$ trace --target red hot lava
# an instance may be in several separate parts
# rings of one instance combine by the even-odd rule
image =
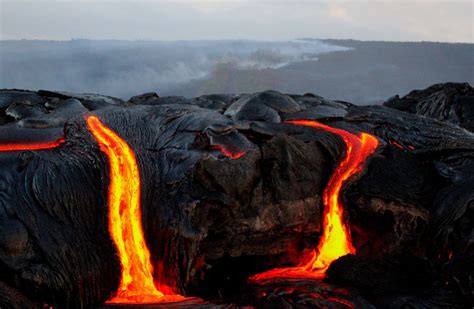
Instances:
[[[99,143],[101,149],[107,156],[109,160],[110,176],[110,182],[108,199],[109,209],[109,231],[118,251],[122,267],[120,286],[116,294],[108,303],[151,303],[180,301],[186,299],[180,295],[166,295],[155,287],[152,275],[153,268],[150,261],[150,254],[144,238],[141,222],[140,199],[140,177],[136,160],[134,153],[127,143],[114,132],[103,124],[97,116],[91,116],[86,119],[88,129]],[[56,148],[66,141],[62,138],[56,141],[39,143],[11,143],[0,145],[0,152],[12,151],[37,150],[44,150]]]
[[[150,259],[150,253],[145,241],[141,220],[140,199],[140,175],[134,152],[126,142],[112,130],[107,127],[95,116],[89,116],[86,120],[88,129],[100,145],[101,151],[105,153],[109,160],[109,170],[110,180],[108,197],[109,213],[109,231],[117,249],[121,261],[122,269],[120,284],[117,293],[108,303],[133,303],[140,304],[179,301],[185,298],[179,295],[165,295],[165,292],[157,289],[152,275],[153,269]]]
[[[398,142],[394,140],[389,140],[388,142],[392,145],[393,145],[398,148],[403,150],[407,150],[405,149],[407,148],[411,150],[415,150],[415,147],[411,145],[407,145],[406,147],[401,144]]]
[[[229,158],[233,159],[237,159],[241,157],[247,153],[244,151],[233,152],[225,147],[218,145],[214,145],[209,149],[217,150],[224,155]]]
[[[312,250],[309,255],[303,258],[301,264],[295,267],[275,269],[259,274],[252,276],[250,280],[256,282],[279,277],[286,278],[323,278],[327,269],[332,262],[340,257],[351,253],[355,253],[355,249],[352,244],[349,229],[344,222],[344,208],[340,198],[340,193],[343,186],[348,179],[362,170],[364,162],[376,149],[378,145],[378,140],[372,135],[365,133],[355,135],[344,130],[331,127],[315,121],[305,120],[294,120],[287,123],[298,125],[307,126],[327,131],[340,136],[344,141],[346,148],[346,152],[344,157],[340,162],[331,176],[327,185],[323,193],[324,215],[323,222],[323,233],[318,246],[317,250]]]
[[[0,145],[0,152],[13,151],[23,151],[28,150],[32,151],[37,150],[43,150],[52,149],[57,147],[64,143],[66,141],[62,138],[60,139],[52,142],[36,143],[12,143],[4,144]]]

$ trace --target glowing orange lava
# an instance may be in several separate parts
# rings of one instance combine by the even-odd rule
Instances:
[[[227,157],[231,158],[232,159],[237,159],[241,157],[247,153],[245,151],[233,152],[222,146],[218,145],[214,145],[210,147],[212,148],[211,149],[217,150]]]
[[[403,150],[407,150],[405,149],[407,148],[411,150],[415,150],[415,147],[411,145],[407,145],[406,147],[401,144],[398,142],[394,140],[388,140],[388,142],[392,145],[393,145],[398,148]]]
[[[346,148],[346,152],[344,157],[331,176],[323,193],[324,214],[323,223],[323,233],[318,246],[317,250],[313,250],[302,260],[306,261],[300,265],[295,267],[275,269],[259,274],[252,276],[250,280],[256,282],[279,277],[288,278],[323,278],[326,270],[333,261],[346,254],[355,253],[355,249],[352,244],[349,230],[343,221],[344,213],[344,209],[340,199],[340,192],[346,180],[362,170],[363,164],[366,160],[376,149],[378,145],[378,140],[373,136],[366,133],[362,133],[358,136],[341,129],[333,128],[315,121],[305,120],[296,120],[287,122],[291,124],[307,126],[324,130],[339,135],[344,141]]]
[[[152,274],[153,270],[150,258],[150,253],[145,241],[141,221],[140,196],[140,177],[137,162],[133,151],[126,142],[113,131],[107,127],[95,116],[89,116],[86,120],[88,129],[99,143],[101,151],[107,155],[109,162],[109,168],[110,180],[108,197],[109,213],[109,231],[118,251],[122,267],[120,283],[117,293],[108,303],[152,303],[174,301],[185,299],[179,295],[165,295],[155,287]]]
[[[400,149],[404,150],[406,148],[404,147],[396,141],[392,140],[389,140],[389,143]]]
[[[0,145],[0,152],[12,151],[39,150],[43,150],[55,148],[59,146],[66,141],[62,138],[56,141],[44,143],[12,143]]]

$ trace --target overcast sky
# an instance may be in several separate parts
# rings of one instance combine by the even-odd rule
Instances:
[[[42,39],[67,40],[72,38],[111,39],[195,40],[200,39],[251,39],[278,40],[308,37],[315,38],[348,38],[368,40],[473,42],[473,0],[373,0],[369,1],[299,0],[260,1],[254,0],[144,0],[76,0],[72,1],[30,0],[0,0],[0,39]]]

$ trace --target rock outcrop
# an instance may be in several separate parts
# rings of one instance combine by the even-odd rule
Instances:
[[[385,102],[384,105],[395,109],[452,123],[462,127],[474,133],[474,89],[467,83],[447,83],[445,84],[437,84],[422,90],[415,90],[401,98],[397,95]]]

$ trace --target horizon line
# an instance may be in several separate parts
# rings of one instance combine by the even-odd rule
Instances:
[[[474,44],[474,41],[470,42],[462,41],[445,41],[417,40],[393,40],[371,39],[366,40],[350,38],[312,38],[304,37],[306,38],[272,39],[259,39],[237,38],[232,39],[228,38],[204,39],[124,39],[109,39],[105,38],[101,39],[93,38],[80,38],[58,39],[48,39],[44,38],[36,39],[27,38],[13,39],[6,39],[0,38],[0,42],[5,42],[12,41],[10,42],[32,41],[55,42],[93,41],[100,41],[145,42],[207,42],[230,41],[266,42],[280,42],[303,41],[309,41],[313,40],[318,41],[347,41],[370,42],[400,43],[430,43],[453,44]]]

